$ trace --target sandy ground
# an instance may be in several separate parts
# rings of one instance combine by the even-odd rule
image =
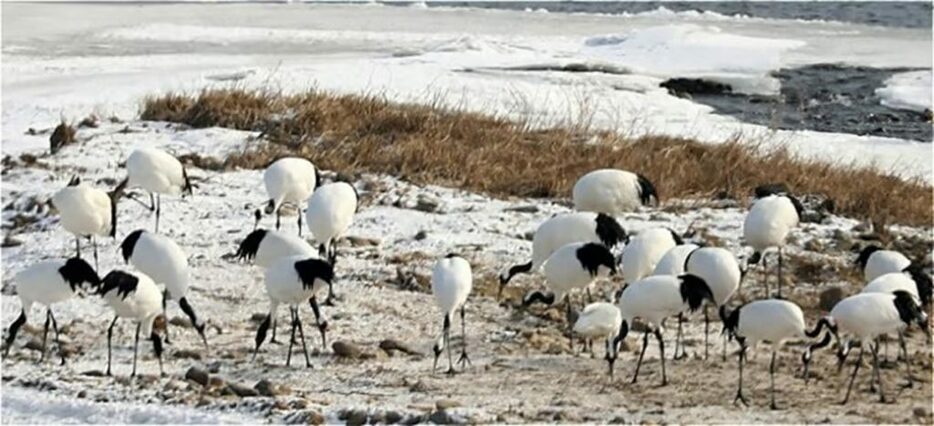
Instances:
[[[209,322],[210,351],[204,351],[194,330],[172,326],[165,366],[166,377],[160,377],[148,343],[141,343],[140,378],[129,382],[133,327],[122,321],[115,338],[114,377],[99,377],[106,364],[105,330],[112,314],[98,298],[75,299],[54,307],[73,354],[64,368],[53,360],[37,365],[38,353],[22,346],[41,337],[42,311],[33,309],[30,329],[20,335],[10,356],[3,360],[3,390],[8,396],[36,388],[43,394],[89,401],[197,408],[198,412],[241,415],[276,422],[359,420],[365,412],[371,420],[428,421],[507,422],[679,422],[904,423],[931,422],[931,353],[920,332],[910,337],[909,352],[918,382],[912,389],[897,389],[904,376],[902,366],[883,370],[885,389],[895,402],[880,405],[877,395],[867,393],[869,370],[862,370],[849,405],[839,406],[847,374],[835,374],[835,358],[829,349],[817,354],[809,387],[799,378],[801,342],[792,342],[780,352],[776,389],[781,411],[768,410],[768,347],[751,354],[746,379],[750,408],[732,405],[737,375],[733,344],[727,361],[720,360],[720,337],[712,335],[711,358],[702,360],[703,324],[696,315],[687,327],[689,359],[667,363],[670,385],[661,388],[657,346],[652,339],[638,384],[629,384],[642,336],[630,333],[613,381],[608,380],[601,344],[595,345],[597,357],[568,351],[562,312],[514,306],[524,292],[541,285],[540,275],[516,278],[502,303],[495,300],[495,276],[505,265],[525,260],[531,248],[524,235],[554,213],[568,211],[563,200],[497,200],[448,188],[415,186],[389,177],[364,175],[355,178],[365,200],[346,241],[340,246],[338,306],[323,308],[330,322],[329,341],[353,342],[364,351],[363,359],[343,359],[322,346],[307,305],[301,310],[313,368],[305,368],[300,350],[294,353],[291,367],[284,367],[287,345],[264,344],[255,363],[249,362],[257,323],[251,317],[268,309],[259,268],[233,261],[229,256],[252,227],[252,210],[264,200],[260,171],[215,172],[190,170],[199,186],[193,199],[163,201],[162,229],[187,251],[193,270],[192,304]],[[71,255],[74,242],[41,203],[76,174],[105,187],[126,173],[118,165],[134,145],[153,144],[176,152],[219,156],[243,148],[250,134],[220,129],[185,130],[161,123],[130,122],[79,131],[80,143],[26,167],[21,164],[4,166],[3,224],[10,227],[19,215],[36,220],[16,229],[14,238],[23,244],[3,249],[3,325],[8,325],[19,312],[19,300],[13,295],[12,278],[17,271],[41,259]],[[440,329],[441,318],[427,289],[433,260],[452,251],[461,253],[474,264],[475,288],[467,310],[467,338],[472,366],[453,376],[432,372],[430,348]],[[821,315],[815,308],[818,291],[835,284],[854,294],[861,288],[845,275],[851,254],[833,247],[840,235],[856,234],[861,223],[833,216],[820,224],[804,224],[793,234],[789,270],[794,272],[800,259],[819,259],[831,272],[818,281],[800,281],[793,284],[790,298],[804,307],[809,324]],[[670,200],[665,209],[636,212],[619,219],[629,231],[660,225],[682,230],[692,221],[705,237],[746,256],[739,243],[744,203]],[[116,251],[120,240],[135,228],[152,228],[152,217],[136,203],[123,202],[117,241],[101,240],[101,275],[113,268],[127,268]],[[277,397],[238,397],[219,382],[207,388],[184,378],[191,366],[208,370],[225,382],[251,387],[262,378],[291,388]],[[391,337],[427,355],[385,354],[377,345]],[[740,299],[751,300],[762,295],[761,276],[756,270],[749,275]],[[438,202],[432,213],[414,209],[419,199]],[[183,313],[171,303],[168,316],[177,324]],[[285,232],[295,232],[294,216],[283,218]],[[286,336],[286,312],[280,308],[280,336]],[[666,330],[668,357],[673,346],[674,327]],[[598,293],[621,284],[598,283]],[[930,231],[899,228],[906,235]],[[438,363],[446,367],[446,354]]]

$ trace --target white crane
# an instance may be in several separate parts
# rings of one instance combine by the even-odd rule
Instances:
[[[855,262],[861,269],[867,282],[871,282],[876,278],[884,274],[903,271],[912,264],[911,260],[899,252],[891,250],[885,250],[876,245],[868,245],[861,250]]]
[[[139,187],[150,193],[150,211],[155,211],[155,232],[159,232],[159,222],[161,211],[161,195],[193,195],[192,186],[185,167],[176,158],[162,150],[146,147],[135,149],[128,158],[126,164],[128,176],[121,184],[132,188]],[[145,204],[134,198],[133,199],[145,206]]]
[[[301,236],[303,214],[301,209],[316,188],[322,184],[318,169],[308,160],[296,157],[286,157],[276,161],[266,168],[263,177],[265,188],[269,199],[264,210],[266,214],[276,213],[276,229],[280,229],[280,208],[286,204],[293,204],[298,210],[298,235]],[[255,213],[256,220],[255,229],[261,217],[261,210],[257,209]]]
[[[316,243],[319,247],[319,255],[329,261],[332,265],[336,265],[337,255],[337,239],[341,237],[351,225],[359,204],[359,194],[354,186],[345,182],[335,182],[320,186],[312,195],[308,202],[306,213],[307,222]],[[329,287],[329,291],[325,304],[332,305],[334,297],[333,287]]]
[[[162,341],[160,337],[153,329],[153,323],[161,310],[162,295],[155,283],[149,277],[142,273],[113,270],[101,281],[98,293],[116,314],[107,331],[108,351],[108,362],[106,374],[111,376],[112,344],[113,329],[119,318],[133,319],[137,324],[134,343],[134,351],[133,366],[131,377],[136,376],[136,367],[140,333],[149,338],[153,345],[154,351],[159,363],[160,375],[164,375],[162,359]]]
[[[765,280],[766,294],[769,295],[767,263],[764,259],[765,251],[773,247],[777,248],[778,254],[778,297],[781,298],[782,271],[783,259],[783,247],[790,231],[799,223],[803,208],[800,202],[793,196],[789,194],[771,194],[758,199],[752,205],[744,220],[744,238],[747,244],[753,247],[754,253],[748,260],[748,264],[756,264],[762,259],[765,272]]]
[[[564,245],[579,242],[590,242],[601,243],[611,249],[618,244],[627,240],[626,232],[615,219],[608,215],[588,212],[576,212],[556,215],[542,223],[535,232],[532,245],[532,260],[526,263],[514,265],[501,273],[498,297],[500,297],[504,288],[513,277],[520,273],[527,273],[538,271],[553,253]]]
[[[581,177],[575,184],[572,191],[573,202],[576,210],[602,213],[613,216],[634,210],[651,202],[658,203],[658,195],[654,186],[645,176],[627,171],[616,169],[599,169],[588,173]]]
[[[659,259],[654,270],[651,275],[681,275],[685,272],[684,268],[686,259],[690,253],[699,248],[698,244],[686,243],[671,248]]]
[[[95,268],[98,264],[98,257],[96,236],[106,236],[115,237],[117,222],[117,202],[126,185],[122,184],[109,193],[81,182],[79,177],[74,177],[65,188],[58,191],[52,198],[52,202],[60,214],[61,222],[65,230],[75,235],[76,251],[76,256],[80,258],[80,237],[90,238],[92,242]]]
[[[285,304],[289,306],[291,315],[291,335],[286,365],[289,366],[297,328],[301,342],[307,367],[311,367],[298,308],[308,300],[316,318],[316,325],[322,337],[322,346],[327,347],[326,332],[329,323],[322,317],[317,301],[317,296],[334,278],[334,271],[332,265],[323,260],[315,258],[305,258],[301,256],[290,256],[277,261],[265,271],[265,284],[270,303],[269,313],[258,328],[255,340],[256,345],[253,354],[253,361],[259,349],[265,339],[268,328],[280,304]]]
[[[705,299],[713,301],[713,291],[701,277],[689,273],[679,276],[651,276],[635,282],[625,287],[620,294],[618,305],[623,320],[620,329],[620,341],[626,337],[634,319],[639,318],[646,324],[643,340],[643,347],[631,383],[636,383],[643,358],[648,345],[649,333],[654,333],[659,344],[663,386],[668,383],[665,368],[664,343],[662,335],[662,322],[665,318],[687,312],[693,312],[700,308]]]
[[[736,339],[740,346],[739,357],[739,375],[738,390],[733,402],[740,401],[748,406],[748,402],[742,392],[743,376],[743,365],[746,358],[747,346],[754,346],[763,341],[771,343],[771,360],[769,365],[770,383],[770,409],[778,409],[775,399],[774,379],[776,355],[786,340],[793,338],[814,338],[819,335],[820,326],[811,331],[806,330],[803,312],[796,304],[788,301],[771,299],[755,301],[741,306],[729,313],[725,305],[720,306],[719,313],[725,332]],[[804,356],[809,360],[812,349],[809,345]],[[829,333],[822,344],[827,345],[831,339]]]
[[[610,250],[605,246],[599,243],[571,243],[563,246],[557,250],[549,257],[544,266],[545,280],[546,285],[551,291],[547,293],[536,291],[528,293],[523,299],[523,306],[528,306],[536,302],[540,302],[550,305],[563,298],[566,305],[566,316],[570,333],[573,324],[570,322],[571,312],[570,292],[576,289],[587,288],[597,277],[605,277],[616,272],[616,262]],[[573,350],[573,336],[571,336],[571,345]]]
[[[685,264],[685,272],[702,277],[712,291],[714,304],[719,307],[726,304],[739,287],[743,275],[736,257],[727,249],[716,247],[702,247],[689,254]],[[708,356],[709,317],[705,306],[704,312],[705,330],[705,360]],[[723,356],[725,360],[725,341],[724,343]]]
[[[297,256],[304,258],[318,257],[318,252],[308,242],[297,236],[272,230],[257,229],[252,232],[241,242],[235,255],[238,259],[249,261],[262,268],[266,269],[282,258]],[[277,319],[274,315],[272,322],[272,332],[271,343],[279,343],[276,339]]]
[[[897,291],[893,294],[885,293],[861,293],[846,298],[837,303],[826,318],[825,322],[834,334],[845,336],[838,357],[841,368],[850,348],[850,339],[855,338],[860,341],[860,352],[848,385],[845,397],[841,404],[847,404],[858,370],[862,362],[863,351],[867,346],[870,350],[873,358],[872,388],[878,381],[879,387],[880,401],[885,402],[885,395],[882,387],[881,372],[878,366],[878,337],[883,334],[902,332],[914,322],[929,336],[927,317],[921,310],[914,296],[906,291]],[[906,362],[910,384],[911,380],[910,365]]]
[[[435,300],[443,315],[442,328],[442,333],[433,347],[434,356],[433,371],[436,369],[438,360],[443,350],[447,349],[449,361],[449,367],[448,374],[455,374],[450,345],[450,330],[454,315],[459,311],[462,325],[462,350],[458,363],[463,367],[470,363],[467,353],[465,314],[465,305],[472,288],[472,273],[470,265],[464,258],[450,253],[444,258],[437,261],[433,269],[431,283]]]
[[[65,353],[61,348],[58,326],[52,311],[52,305],[66,301],[70,299],[83,290],[97,286],[100,280],[97,274],[85,260],[76,257],[65,260],[50,260],[37,263],[17,273],[14,278],[17,295],[21,302],[21,312],[19,316],[9,327],[5,340],[4,357],[8,355],[19,329],[27,320],[27,315],[33,304],[38,303],[46,306],[46,318],[43,335],[40,362],[45,359],[46,351],[46,344],[50,322],[55,333],[55,342],[59,347],[62,365],[65,365]]]
[[[612,303],[598,302],[587,305],[579,315],[573,327],[574,334],[582,336],[589,340],[601,338],[605,339],[605,359],[608,363],[610,380],[613,379],[615,361],[618,356],[619,332],[622,322],[622,315],[618,307]]]
[[[206,348],[208,346],[205,334],[205,322],[198,318],[194,310],[188,301],[187,296],[190,284],[190,275],[187,257],[180,247],[172,240],[164,235],[158,234],[140,229],[129,234],[121,244],[121,252],[125,262],[131,263],[134,267],[148,276],[156,283],[164,285],[162,304],[162,312],[167,321],[166,308],[167,300],[172,299],[177,301],[180,307],[190,320],[192,325],[201,337]],[[165,342],[170,344],[169,333],[169,325],[166,321]]]
[[[687,258],[692,252],[701,247],[695,244],[687,243],[670,248],[657,263],[652,275],[669,275],[678,276],[685,273],[685,265]],[[673,358],[675,360],[687,357],[682,344],[684,315],[680,312],[678,315],[678,328]]]
[[[626,283],[631,283],[653,274],[657,264],[669,250],[684,243],[682,239],[675,231],[668,228],[649,228],[640,231],[632,237],[623,249],[621,260],[621,272]]]
[[[910,266],[906,272],[897,272],[884,274],[879,276],[866,285],[861,292],[864,293],[888,293],[893,294],[897,291],[904,291],[912,295],[921,305],[923,309],[930,306],[932,289],[932,285],[930,277],[918,268]],[[907,362],[908,355],[903,333],[899,331],[898,336],[900,350]],[[887,339],[883,340],[885,359],[888,359]]]

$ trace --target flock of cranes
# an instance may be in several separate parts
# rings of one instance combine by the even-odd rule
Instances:
[[[659,346],[662,385],[667,384],[664,320],[677,317],[678,327],[673,359],[685,357],[682,328],[689,315],[702,309],[705,323],[704,355],[708,357],[710,322],[708,307],[713,307],[723,325],[723,358],[728,337],[739,342],[739,383],[735,401],[746,403],[742,385],[746,348],[760,342],[771,342],[772,405],[775,409],[774,380],[776,355],[785,340],[822,338],[807,345],[801,356],[806,378],[813,352],[837,340],[840,367],[856,339],[860,353],[843,402],[847,401],[865,349],[873,356],[873,386],[878,382],[880,398],[885,399],[878,364],[879,336],[897,333],[911,381],[904,331],[914,322],[928,334],[926,310],[931,300],[931,279],[921,268],[901,254],[870,245],[856,259],[869,283],[861,293],[844,299],[809,331],[801,308],[782,297],[783,244],[802,216],[802,204],[791,194],[777,186],[761,186],[744,222],[744,240],[755,252],[743,263],[728,249],[706,246],[702,241],[686,242],[686,237],[668,228],[649,228],[630,235],[617,219],[622,213],[659,203],[654,185],[641,174],[605,168],[583,175],[572,189],[575,212],[559,214],[543,222],[533,235],[531,260],[506,268],[500,275],[500,293],[516,274],[542,272],[545,289],[531,291],[522,298],[522,305],[564,303],[572,351],[574,338],[603,339],[611,379],[621,343],[640,319],[644,331],[642,348],[631,379],[636,383],[651,335]],[[140,334],[151,341],[162,372],[162,339],[152,325],[157,316],[166,312],[168,300],[176,300],[207,348],[204,319],[198,316],[188,296],[190,272],[186,254],[173,240],[158,232],[162,195],[191,195],[194,187],[183,165],[170,154],[149,147],[134,150],[126,161],[127,177],[108,193],[75,178],[53,196],[62,226],[76,237],[76,254],[73,258],[40,262],[16,274],[15,283],[23,309],[7,331],[5,353],[9,352],[33,304],[47,305],[41,359],[46,358],[45,346],[50,324],[58,342],[58,327],[50,306],[87,291],[101,296],[115,314],[108,330],[108,376],[111,372],[111,345],[113,329],[119,318],[134,320],[137,326],[134,347],[133,376]],[[253,231],[240,243],[235,257],[262,267],[270,309],[256,331],[254,359],[272,327],[271,341],[276,342],[277,308],[286,304],[290,311],[289,349],[285,365],[290,365],[293,344],[301,342],[306,364],[310,365],[299,308],[306,303],[311,307],[323,346],[327,344],[328,323],[320,305],[333,305],[337,241],[350,227],[361,200],[355,186],[344,182],[324,183],[316,166],[302,158],[283,158],[268,166],[263,177],[268,199],[264,208],[256,210]],[[457,363],[464,367],[470,363],[466,345],[466,304],[472,288],[472,267],[465,258],[452,253],[436,261],[430,283],[442,317],[440,335],[433,346],[434,368],[445,349],[448,353],[448,372],[455,373],[450,335],[452,325],[459,314],[463,338]],[[97,237],[117,236],[118,199],[131,198],[156,214],[154,229],[129,232],[120,245],[122,257],[134,270],[112,270],[101,279],[97,272]],[[739,289],[749,266],[760,262],[766,267],[765,252],[777,248],[777,296],[730,308],[730,302]],[[591,284],[609,275],[622,275],[624,287],[607,292],[609,301],[592,301]],[[298,236],[280,231],[280,210],[287,204],[298,208]],[[81,258],[81,240],[88,237],[94,246],[94,267]],[[572,296],[584,292],[587,303],[573,321]],[[149,205],[124,192],[137,187],[149,192]],[[259,228],[263,215],[276,215],[276,230]],[[313,244],[301,237],[304,216]],[[170,342],[167,321],[164,341]],[[318,304],[326,288],[327,300]],[[770,297],[766,274],[766,297]]]

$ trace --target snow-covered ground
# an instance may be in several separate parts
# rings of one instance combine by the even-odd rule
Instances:
[[[12,3],[4,5],[3,130],[5,152],[44,149],[44,139],[23,136],[24,129],[48,127],[62,116],[74,119],[94,110],[127,118],[136,113],[140,96],[171,90],[193,91],[206,86],[238,86],[290,92],[315,87],[341,92],[382,94],[398,101],[431,102],[525,119],[538,124],[583,123],[633,134],[658,133],[690,137],[714,143],[739,135],[750,141],[785,144],[802,155],[845,164],[875,165],[898,174],[932,180],[931,145],[882,137],[866,137],[805,131],[777,131],[714,114],[712,108],[668,95],[658,84],[670,76],[694,76],[727,82],[746,93],[772,93],[778,84],[767,72],[778,67],[831,62],[882,67],[931,67],[931,31],[923,29],[886,28],[830,22],[807,22],[724,16],[710,13],[657,11],[619,16],[441,8],[390,7],[378,5],[242,4],[202,5],[57,5]],[[569,64],[611,65],[625,74],[516,71],[503,68]],[[901,92],[903,80],[893,80],[887,90]]]
[[[364,201],[338,263],[340,303],[323,309],[330,322],[329,339],[358,343],[372,358],[346,361],[321,346],[316,332],[307,333],[314,369],[303,368],[300,355],[285,369],[285,345],[265,344],[255,364],[248,362],[257,323],[250,318],[268,309],[259,270],[229,258],[252,225],[252,210],[264,200],[260,170],[220,172],[192,169],[198,187],[193,199],[164,199],[161,228],[186,251],[193,268],[192,304],[209,322],[210,352],[204,353],[193,330],[172,325],[173,341],[166,354],[166,378],[160,378],[148,341],[140,345],[140,380],[129,383],[132,325],[119,324],[115,338],[115,378],[98,377],[106,362],[105,329],[112,315],[96,297],[72,300],[54,309],[73,354],[67,366],[34,363],[38,353],[22,346],[39,338],[42,313],[37,307],[2,368],[2,422],[203,422],[306,421],[312,412],[333,423],[348,409],[421,418],[445,398],[456,420],[480,422],[578,421],[671,422],[930,422],[930,361],[918,336],[909,340],[922,384],[897,393],[897,404],[877,405],[874,396],[858,390],[848,408],[835,406],[844,377],[833,375],[834,357],[828,352],[817,354],[816,379],[807,387],[796,377],[800,342],[781,353],[777,382],[784,411],[767,411],[767,357],[760,355],[746,371],[752,408],[733,407],[735,361],[690,359],[668,365],[672,385],[660,389],[656,347],[651,344],[640,385],[627,385],[640,339],[632,334],[617,367],[617,381],[608,384],[598,344],[598,359],[568,352],[560,311],[513,307],[522,292],[542,285],[540,277],[519,277],[507,292],[512,303],[500,304],[491,297],[500,268],[528,257],[531,245],[524,236],[552,214],[567,211],[566,200],[496,199],[451,188],[418,186],[389,176],[356,176]],[[804,132],[773,132],[712,114],[709,108],[664,94],[656,85],[666,76],[688,72],[749,83],[750,91],[770,87],[764,72],[771,67],[831,60],[870,65],[931,67],[929,31],[658,12],[629,17],[334,5],[39,5],[3,4],[3,155],[37,154],[37,164],[4,164],[2,192],[3,224],[20,244],[3,248],[2,322],[5,328],[18,314],[20,303],[11,293],[13,274],[39,260],[72,255],[73,241],[44,203],[75,174],[101,187],[110,187],[126,173],[118,167],[135,146],[157,146],[177,153],[218,157],[247,148],[251,133],[214,128],[193,130],[135,120],[140,99],[148,94],[232,85],[294,92],[313,86],[341,92],[382,93],[397,100],[428,101],[525,118],[544,124],[592,118],[595,126],[693,136],[714,142],[738,133],[789,144],[802,152],[843,161],[872,162],[913,175],[931,174],[930,145],[887,139]],[[430,349],[441,323],[425,281],[434,260],[452,251],[464,254],[474,266],[476,291],[468,308],[468,338],[474,367],[454,378],[430,374]],[[789,251],[789,272],[819,264],[815,278],[796,281],[791,298],[803,305],[811,322],[817,317],[816,293],[833,284],[855,293],[860,287],[845,278],[852,259],[845,240],[864,228],[857,221],[832,216],[821,224],[804,224],[794,233]],[[742,255],[749,254],[739,244],[744,202],[672,199],[662,210],[648,209],[619,218],[628,231],[663,225],[682,231],[693,223],[699,234]],[[229,382],[249,386],[264,378],[292,388],[284,396],[241,398],[185,381],[185,372],[195,365]],[[116,245],[134,229],[152,227],[152,217],[136,203],[122,202],[116,241],[101,240],[101,273],[125,266]],[[77,143],[49,157],[47,132],[62,116],[75,121],[92,113],[105,118],[98,128],[80,128]],[[501,67],[586,62],[610,64],[638,72],[626,74],[514,72]],[[385,355],[377,345],[389,337],[409,344],[428,356]],[[664,53],[705,52],[705,60],[651,62],[652,42]],[[702,326],[695,317],[687,329],[689,354],[702,351]],[[761,276],[754,271],[744,289],[744,299],[762,295]],[[726,55],[709,56],[717,46],[740,49],[748,62]],[[439,203],[432,213],[413,208],[425,196]],[[892,394],[901,370],[885,369],[885,381]],[[896,235],[930,236],[930,229],[897,228]],[[293,217],[285,217],[284,232],[295,232]],[[183,315],[170,303],[170,319]],[[301,311],[309,331],[311,312]]]
[[[885,87],[876,90],[883,100],[883,104],[887,105],[894,108],[907,109],[918,111],[931,110],[932,106],[932,71],[928,70],[902,73],[893,76],[885,82]]]
[[[343,300],[322,310],[330,323],[329,340],[355,342],[373,357],[358,361],[337,358],[312,330],[310,309],[302,308],[314,368],[305,369],[298,354],[291,368],[284,368],[286,346],[266,343],[255,363],[248,362],[257,324],[252,318],[268,309],[260,272],[229,257],[252,227],[252,211],[265,200],[260,170],[220,172],[190,169],[197,187],[195,196],[186,200],[164,198],[161,229],[185,249],[193,269],[192,305],[209,323],[210,352],[204,353],[193,330],[172,325],[173,344],[166,351],[166,377],[161,379],[148,342],[141,343],[140,379],[128,383],[133,325],[121,322],[115,334],[114,378],[97,376],[105,368],[107,345],[102,336],[112,315],[97,296],[72,300],[54,307],[72,354],[65,368],[51,362],[36,365],[37,352],[24,347],[38,342],[43,312],[37,308],[30,313],[32,327],[22,332],[3,368],[3,422],[101,421],[105,419],[132,422],[296,421],[314,412],[333,422],[348,409],[384,416],[388,410],[407,417],[429,415],[438,400],[453,400],[461,406],[447,411],[457,419],[477,422],[572,421],[725,421],[729,422],[912,421],[912,409],[930,399],[929,374],[921,373],[921,385],[901,392],[895,405],[877,406],[862,391],[845,410],[835,405],[844,376],[832,375],[834,358],[829,352],[819,355],[814,370],[819,376],[808,388],[797,378],[799,341],[782,353],[778,377],[781,402],[792,410],[772,413],[766,409],[765,358],[760,355],[747,371],[753,408],[741,409],[731,405],[735,375],[733,360],[691,358],[668,366],[673,385],[660,389],[655,345],[650,347],[641,385],[624,385],[635,360],[639,338],[633,335],[617,368],[620,378],[608,385],[602,359],[568,353],[561,310],[522,309],[513,305],[524,292],[541,285],[539,277],[520,277],[506,290],[511,303],[501,304],[494,299],[497,272],[509,264],[524,261],[531,254],[527,234],[552,214],[568,211],[562,200],[498,200],[449,188],[416,186],[387,176],[364,175],[355,179],[364,203],[341,249],[336,290]],[[213,128],[188,131],[166,123],[127,122],[79,130],[79,142],[30,166],[7,166],[2,190],[4,227],[30,217],[12,238],[23,244],[4,249],[2,323],[9,324],[18,314],[20,303],[11,293],[13,274],[39,260],[72,255],[73,241],[44,202],[74,174],[105,188],[126,173],[118,166],[135,146],[156,146],[175,153],[219,157],[245,148],[252,133]],[[431,374],[430,350],[442,321],[426,288],[432,262],[450,252],[459,252],[473,263],[476,287],[468,309],[468,341],[473,365],[468,372],[451,378]],[[851,269],[846,238],[859,232],[859,222],[832,216],[820,224],[804,224],[794,234],[786,256],[788,271],[796,271],[805,258],[822,265],[812,278],[799,279],[787,293],[815,320],[817,292],[835,284],[852,293],[860,289],[838,272]],[[671,200],[663,210],[648,209],[619,218],[630,233],[656,225],[683,231],[692,225],[698,234],[743,256],[750,253],[739,244],[744,205],[732,201]],[[119,256],[118,243],[135,228],[152,228],[152,215],[137,204],[125,200],[119,207],[117,240],[101,239],[101,272],[127,267]],[[183,380],[192,366],[210,370],[228,383],[250,386],[264,378],[292,389],[277,398],[233,396]],[[409,344],[426,356],[388,356],[377,349],[380,341],[391,338]],[[696,318],[687,328],[689,353],[702,352],[702,324]],[[745,285],[742,299],[762,297],[761,277],[755,272]],[[923,343],[916,337],[909,342],[920,369],[926,369]],[[896,235],[927,235],[929,230],[899,228]],[[414,208],[427,198],[438,204],[434,212]],[[283,218],[284,232],[295,232],[294,216]],[[183,314],[170,302],[169,315],[176,322]],[[886,370],[887,381],[894,384],[901,370]],[[598,294],[621,283],[599,283]],[[287,321],[280,311],[280,336]]]

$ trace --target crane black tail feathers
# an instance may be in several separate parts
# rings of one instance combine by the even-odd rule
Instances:
[[[749,258],[747,261],[747,264],[750,265],[758,264],[760,261],[762,257],[761,253],[757,251],[755,251]]]

